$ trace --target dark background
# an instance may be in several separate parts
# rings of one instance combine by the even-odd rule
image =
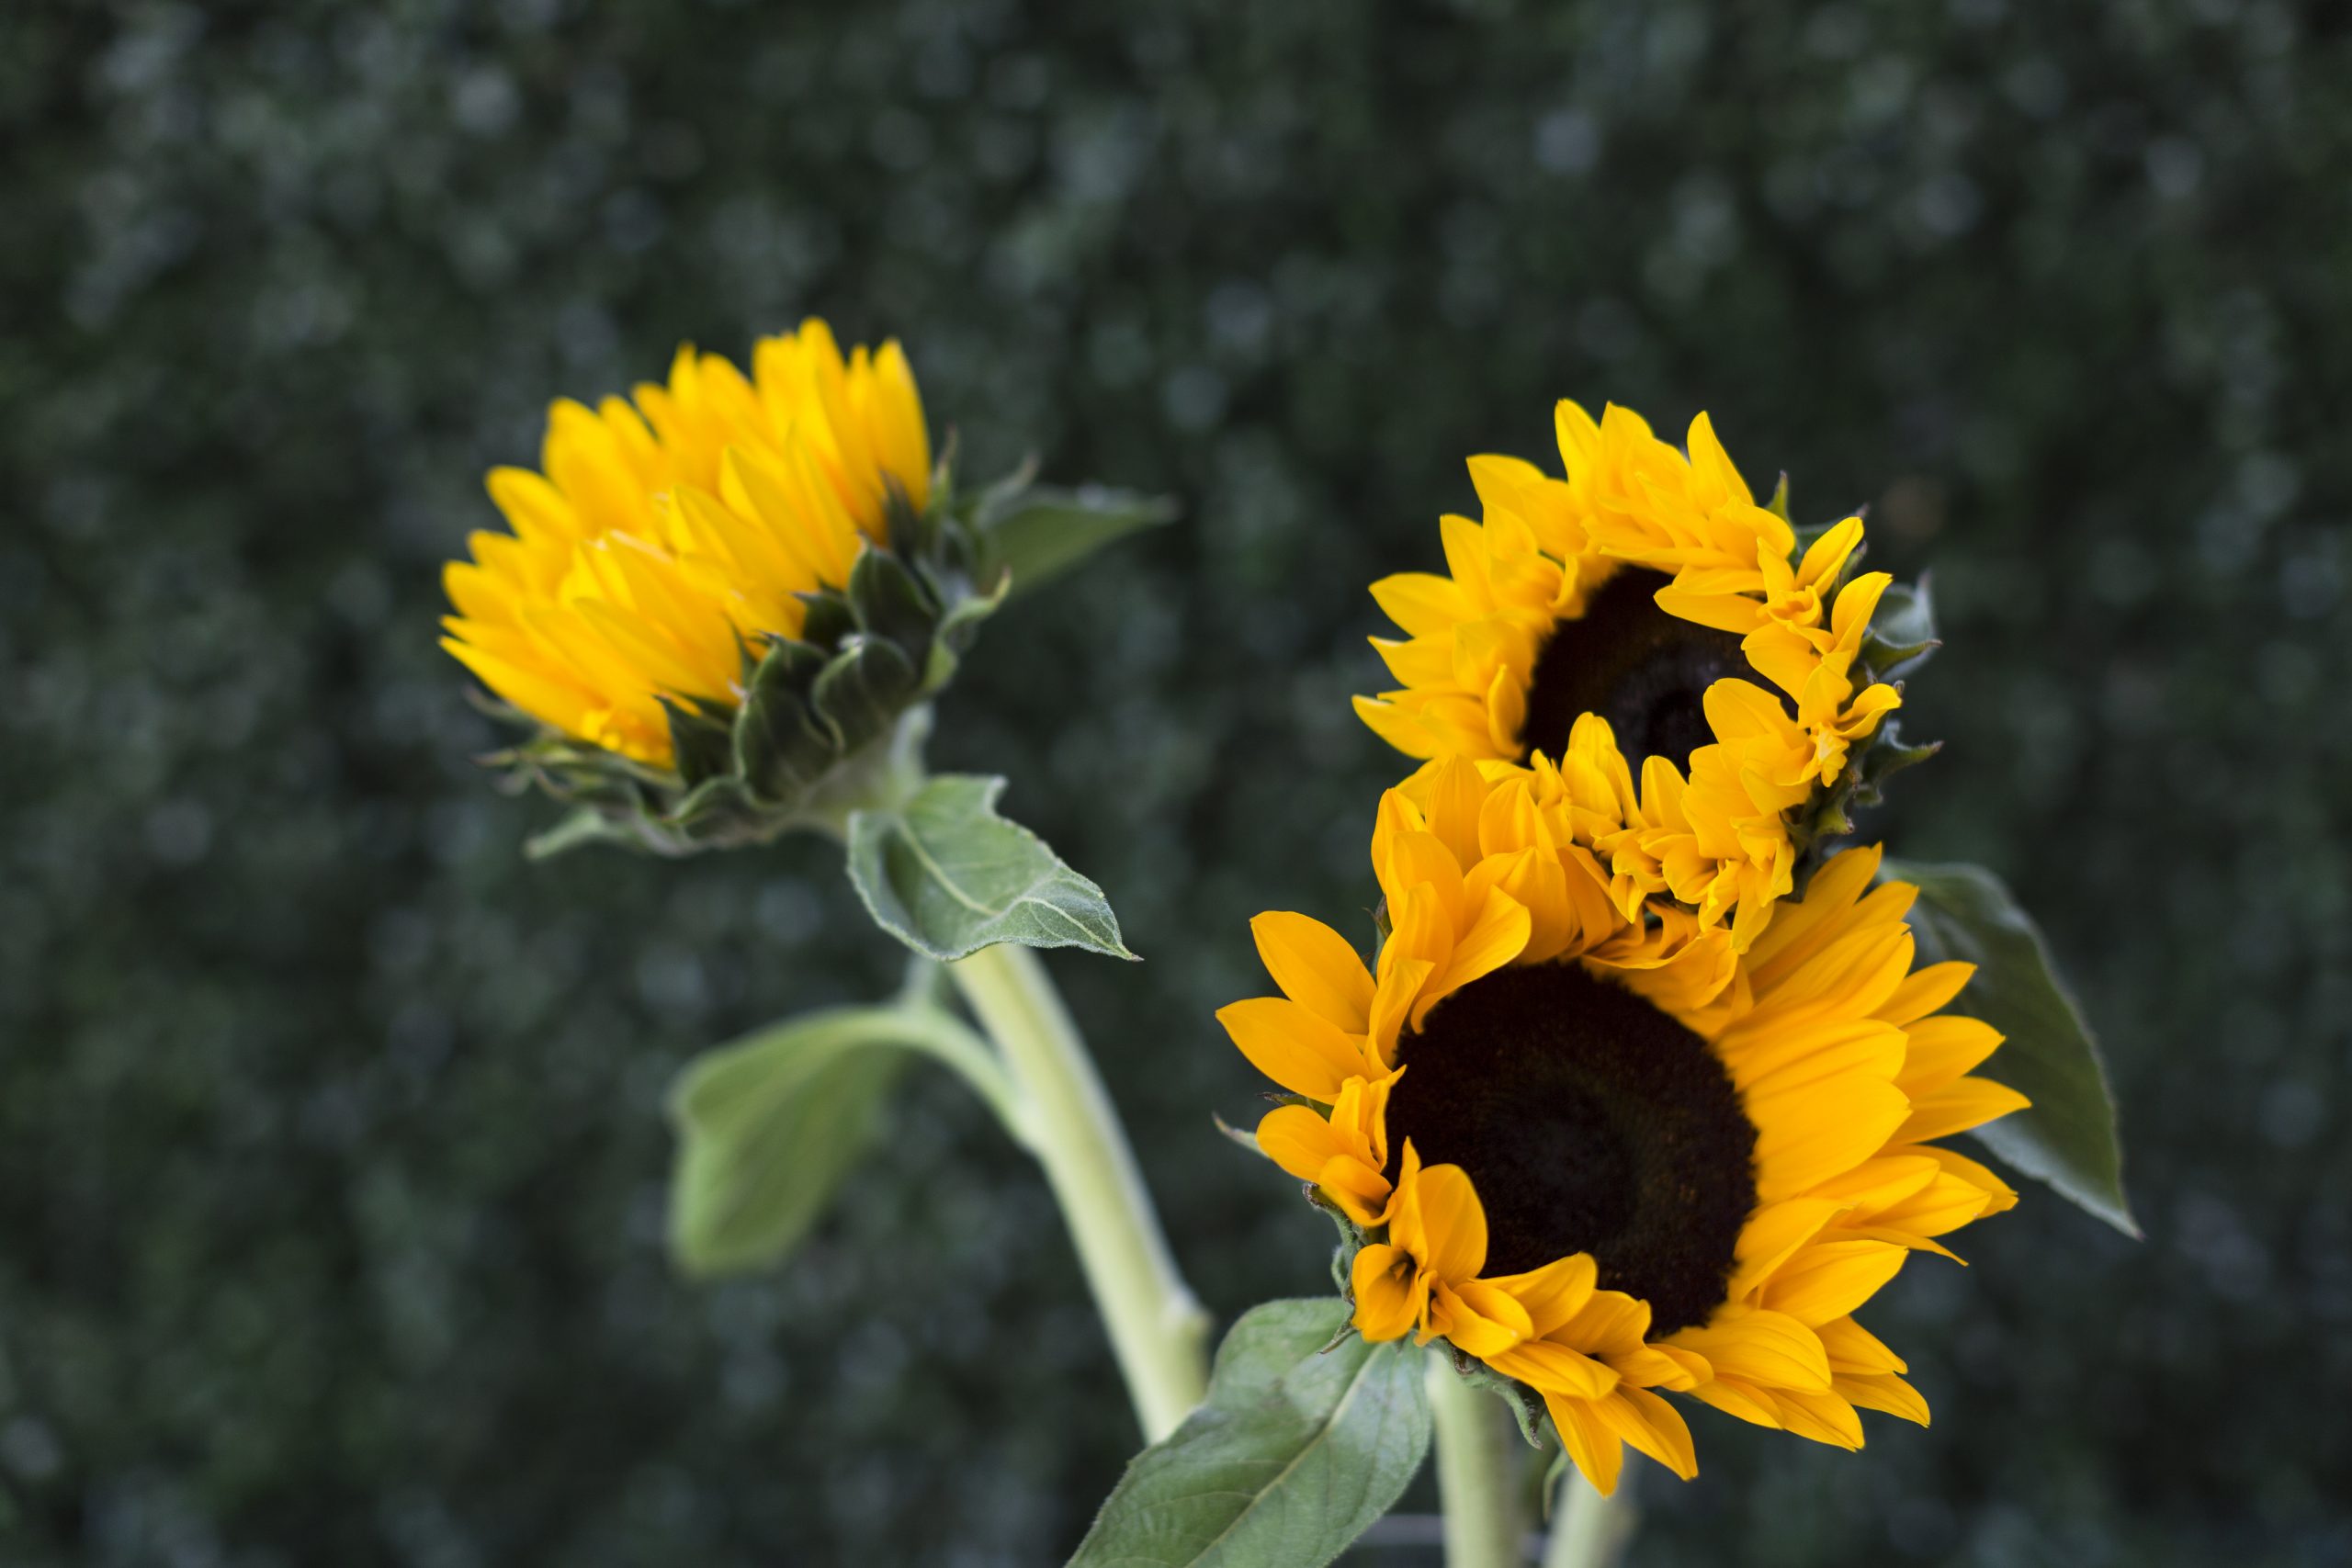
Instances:
[[[1911,854],[1993,863],[2040,914],[2110,1047],[2147,1242],[2135,1247],[2043,1193],[1966,1239],[1971,1269],[1922,1259],[1872,1312],[1939,1413],[1929,1433],[1877,1417],[1860,1457],[1696,1414],[1705,1473],[1687,1489],[1651,1471],[1638,1563],[2326,1563],[2352,1554],[2352,1306],[2345,549],[2352,481],[2352,58],[2338,9],[2267,4],[1114,5],[1057,12],[1011,0],[824,7],[411,0],[369,6],[19,5],[0,11],[0,1562],[28,1564],[1047,1563],[1071,1545],[1133,1443],[1114,1374],[1045,1188],[954,1081],[919,1074],[832,1219],[785,1271],[714,1290],[673,1279],[662,1252],[666,1084],[695,1051],[788,1011],[887,987],[898,965],[818,844],[664,865],[599,851],[534,867],[516,848],[552,807],[500,797],[468,759],[494,739],[435,643],[438,563],[494,519],[481,473],[535,457],[546,402],[657,375],[682,337],[727,353],[820,310],[850,339],[904,336],[933,412],[986,476],[1034,447],[1049,473],[1173,491],[1189,516],[994,623],[943,714],[936,760],[1012,775],[1008,806],[1107,887],[1145,965],[1055,959],[1136,1135],[1190,1275],[1222,1321],[1263,1296],[1325,1289],[1326,1223],[1210,1129],[1260,1087],[1209,1015],[1261,985],[1243,922],[1268,905],[1344,918],[1365,904],[1372,793],[1399,770],[1345,705],[1377,682],[1370,579],[1437,560],[1436,515],[1475,506],[1462,458],[1495,448],[1546,461],[1554,397],[1627,400],[1673,432],[1704,406],[1759,487],[1786,467],[1804,517],[1870,503],[1876,565],[1936,571],[1951,646],[1911,690],[1911,728],[1951,742],[1883,821]]]

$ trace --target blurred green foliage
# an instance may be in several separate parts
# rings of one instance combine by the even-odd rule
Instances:
[[[1133,1443],[1128,1414],[1045,1188],[955,1083],[918,1070],[837,1213],[785,1272],[711,1290],[680,1282],[662,1256],[666,1084],[693,1052],[791,1010],[885,993],[899,969],[820,844],[662,865],[606,852],[526,863],[545,802],[501,799],[468,759],[494,741],[435,641],[438,563],[493,520],[480,474],[533,456],[546,402],[656,375],[681,337],[729,352],[816,310],[851,337],[905,336],[933,412],[982,477],[1036,449],[1048,474],[1177,491],[1190,513],[1002,616],[943,712],[938,763],[1012,776],[1007,807],[1107,888],[1143,966],[1057,956],[1199,1288],[1218,1314],[1324,1287],[1328,1225],[1210,1126],[1260,1087],[1209,1014],[1261,986],[1244,922],[1258,908],[1361,909],[1372,793],[1399,771],[1345,706],[1377,682],[1370,579],[1437,560],[1436,515],[1475,505],[1461,459],[1491,448],[1545,457],[1554,397],[1626,400],[1674,429],[1703,405],[1758,483],[1790,469],[1800,518],[1869,502],[1879,566],[1935,570],[1951,647],[1913,689],[1909,730],[1951,742],[1884,818],[1907,854],[1992,863],[2040,914],[2111,1049],[2143,1247],[2041,1195],[1968,1238],[1972,1269],[1920,1260],[1873,1313],[1939,1412],[1929,1433],[1883,1422],[1855,1458],[1702,1414],[1702,1479],[1644,1478],[1643,1563],[2333,1563],[2352,1555],[2352,1124],[2346,525],[2352,496],[2352,47],[2341,8],[2260,0],[1603,5],[894,3],[784,7],[662,3],[87,4],[0,8],[0,1558],[13,1564],[1045,1563],[1073,1544]]]

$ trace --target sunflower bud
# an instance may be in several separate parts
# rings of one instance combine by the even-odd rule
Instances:
[[[494,470],[488,488],[514,531],[473,536],[473,559],[449,565],[446,647],[502,699],[492,710],[537,732],[485,760],[574,807],[571,819],[532,843],[535,854],[605,840],[673,855],[765,840],[802,826],[841,833],[852,810],[902,799],[918,783],[927,706],[1014,582],[1043,576],[1120,533],[1168,514],[1158,503],[1107,492],[1054,493],[1031,487],[1027,469],[988,490],[958,495],[947,459],[934,466],[917,384],[897,343],[843,355],[821,321],[758,344],[748,378],[724,358],[682,348],[667,380],[592,409],[560,400],[551,411],[541,471]]]

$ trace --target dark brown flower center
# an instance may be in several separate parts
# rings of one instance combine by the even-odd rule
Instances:
[[[1622,569],[1590,597],[1582,617],[1558,622],[1540,651],[1531,681],[1521,749],[1556,758],[1566,749],[1574,721],[1588,711],[1606,718],[1636,780],[1646,757],[1662,754],[1687,774],[1690,753],[1713,740],[1702,706],[1705,690],[1719,678],[1752,675],[1737,636],[1668,615],[1655,604],[1654,593],[1672,581],[1667,574],[1642,569]]]
[[[1723,1301],[1740,1231],[1755,1205],[1754,1129],[1721,1062],[1702,1039],[1645,1000],[1569,963],[1500,969],[1445,998],[1402,1043],[1405,1067],[1386,1110],[1390,1146],[1398,1159],[1408,1138],[1425,1165],[1459,1164],[1474,1181],[1488,1224],[1487,1276],[1525,1272],[1580,1251],[1595,1256],[1600,1285],[1649,1302],[1655,1336],[1702,1323]]]

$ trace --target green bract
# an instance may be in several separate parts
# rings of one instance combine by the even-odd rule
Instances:
[[[1883,804],[1885,784],[1894,773],[1933,757],[1942,747],[1939,740],[1907,745],[1901,738],[1899,717],[1890,715],[1863,740],[1853,746],[1837,781],[1791,817],[1790,834],[1800,857],[1799,883],[1854,829],[1853,813]],[[1885,589],[1865,632],[1851,676],[1857,691],[1882,681],[1901,688],[1903,678],[1924,664],[1941,645],[1936,635],[1928,582],[1924,576],[1916,584],[1892,583]],[[1840,580],[1850,579],[1859,568],[1862,552],[1858,550]],[[1800,532],[1801,547],[1821,530]],[[1786,478],[1775,501],[1785,502]]]

